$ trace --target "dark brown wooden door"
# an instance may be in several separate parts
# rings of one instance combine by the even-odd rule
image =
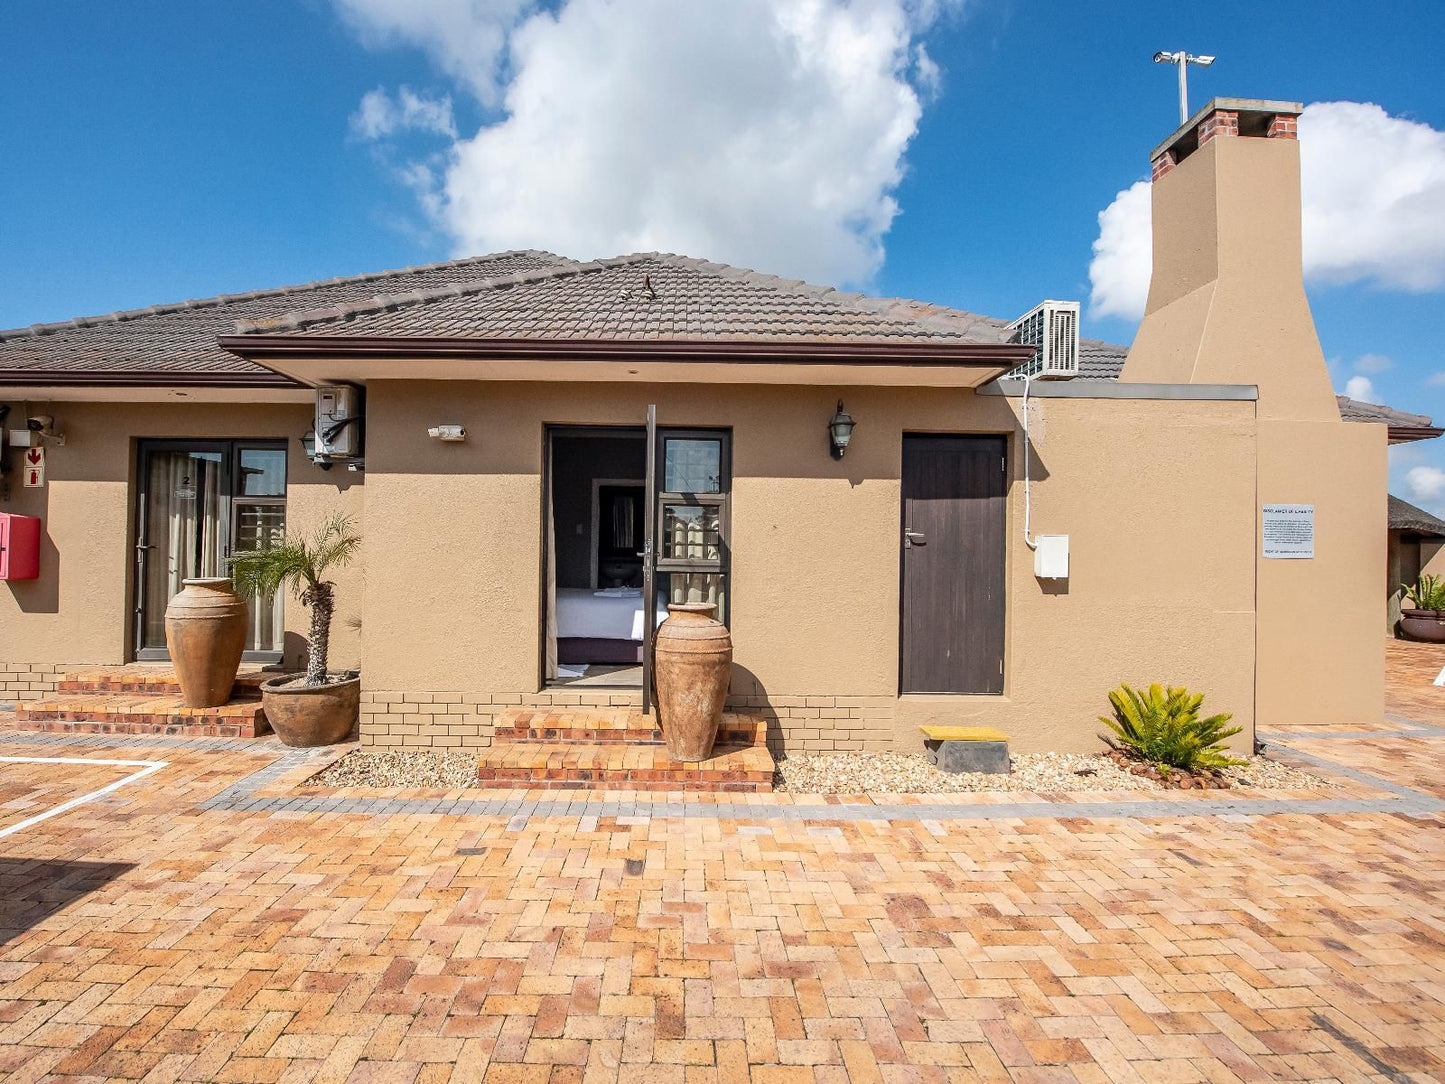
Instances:
[[[1006,445],[1003,437],[904,435],[902,475],[902,521],[901,690],[906,693],[956,693],[997,694],[1003,691],[1006,500]]]

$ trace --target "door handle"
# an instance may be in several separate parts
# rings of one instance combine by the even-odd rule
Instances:
[[[926,545],[926,537],[923,533],[909,529],[904,529],[904,544],[905,548],[910,548],[915,545]]]

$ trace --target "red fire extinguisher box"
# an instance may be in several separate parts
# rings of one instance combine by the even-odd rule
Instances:
[[[39,578],[40,522],[37,517],[8,513],[0,513],[0,580],[27,580]]]

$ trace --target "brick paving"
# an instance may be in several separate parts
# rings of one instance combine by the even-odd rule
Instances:
[[[0,1018],[0,1079],[13,1080],[702,1082],[1107,1081],[1445,1081],[1445,781],[1445,690],[1429,687],[1445,649],[1391,644],[1389,718],[1368,729],[1295,730],[1269,738],[1333,767],[1351,812],[1310,812],[1309,798],[1236,798],[1237,811],[1221,814],[1189,795],[1096,817],[1120,795],[1025,803],[1029,816],[970,816],[1015,805],[1015,794],[881,803],[754,794],[711,809],[703,796],[614,798],[610,816],[589,798],[542,804],[526,791],[488,797],[522,813],[442,813],[462,795],[309,794],[295,786],[327,756],[281,750],[273,738],[239,740],[0,733],[0,754],[165,759],[167,769],[0,841]],[[271,802],[400,802],[401,810],[312,812]]]

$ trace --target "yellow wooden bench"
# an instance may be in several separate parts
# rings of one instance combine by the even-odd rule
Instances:
[[[1007,735],[997,729],[989,727],[975,727],[951,725],[920,725],[919,729],[929,741],[996,741],[1007,742]]]

